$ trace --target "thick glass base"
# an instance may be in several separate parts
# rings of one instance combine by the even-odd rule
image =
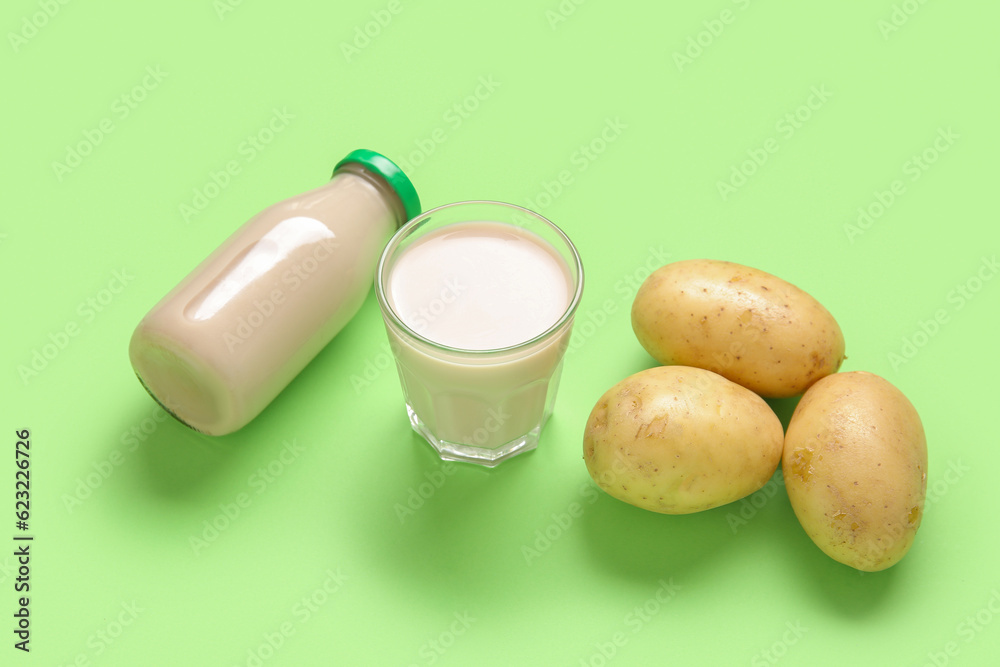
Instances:
[[[482,465],[488,467],[494,467],[506,460],[522,453],[533,450],[537,447],[541,429],[541,424],[522,436],[496,447],[489,448],[443,440],[434,435],[407,402],[406,407],[409,420],[414,431],[423,437],[438,453],[442,460],[451,461],[460,461]]]

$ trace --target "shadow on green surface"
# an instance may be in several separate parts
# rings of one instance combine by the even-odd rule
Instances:
[[[682,515],[666,515],[639,509],[609,496],[595,487],[599,496],[590,511],[582,518],[588,554],[608,574],[626,578],[636,578],[643,581],[663,577],[676,577],[679,583],[691,580],[691,570],[707,567],[718,557],[732,536],[718,510]]]
[[[429,610],[475,609],[487,598],[493,607],[517,608],[525,603],[547,605],[558,601],[532,597],[537,592],[575,586],[592,574],[640,591],[654,582],[671,580],[680,586],[708,584],[715,576],[729,578],[735,570],[767,578],[779,571],[787,591],[775,590],[773,595],[791,598],[803,590],[837,615],[861,621],[875,617],[891,603],[896,572],[860,573],[829,558],[811,542],[797,521],[782,487],[766,494],[766,501],[745,506],[738,502],[690,515],[663,515],[633,507],[601,492],[583,471],[577,476],[567,463],[568,447],[556,447],[557,437],[548,438],[549,446],[513,459],[494,469],[440,461],[431,448],[402,421],[380,427],[382,442],[398,448],[395,460],[355,473],[376,480],[388,488],[348,513],[336,513],[337,531],[344,531],[378,576],[386,578]],[[750,506],[742,523],[733,519]]]
[[[790,420],[801,398],[801,394],[793,397],[776,399],[772,398],[766,398],[764,399],[778,417],[782,424],[783,430],[787,431]]]
[[[539,450],[520,455],[494,469],[459,463],[443,463],[419,435],[403,433],[408,423],[383,428],[384,442],[396,442],[400,448],[399,458],[383,469],[382,482],[393,487],[379,503],[372,503],[357,514],[342,517],[354,545],[368,556],[373,569],[407,591],[425,606],[443,610],[480,606],[485,599],[493,606],[520,609],[526,603],[544,605],[559,604],[558,599],[534,598],[552,587],[575,586],[588,570],[600,570],[641,590],[662,579],[689,580],[692,571],[709,565],[728,535],[726,522],[704,516],[669,517],[639,510],[602,494],[588,477],[581,461],[577,470],[567,463],[571,439],[551,431]],[[664,529],[664,523],[677,518],[675,530]]]
[[[132,420],[123,422],[123,428],[135,433],[142,443],[134,448],[136,457],[142,461],[146,487],[159,494],[170,496],[193,495],[217,480],[229,468],[248,458],[261,458],[266,463],[281,450],[283,442],[295,439],[298,431],[288,428],[289,424],[306,424],[316,420],[317,406],[324,403],[316,398],[327,391],[336,405],[337,388],[342,392],[350,387],[348,377],[342,370],[350,367],[350,337],[361,335],[349,325],[324,348],[257,417],[236,432],[222,436],[210,436],[193,430],[169,416],[147,396],[148,407],[137,411]],[[331,378],[336,379],[341,385],[331,389]]]
[[[195,431],[170,416],[148,398],[148,405],[134,411],[131,419],[123,419],[122,441],[125,447],[138,462],[142,477],[142,487],[158,495],[171,496],[182,496],[195,491],[214,480],[220,472],[232,463],[236,451],[246,446],[245,439],[238,436],[213,437]]]
[[[870,573],[862,572],[833,560],[814,544],[792,514],[785,530],[775,532],[775,541],[789,574],[788,581],[812,590],[812,597],[818,601],[825,601],[832,611],[847,617],[861,619],[877,615],[881,608],[891,600],[893,587],[901,568],[906,568],[906,560],[884,571]]]
[[[506,585],[535,575],[520,549],[533,539],[532,531],[545,522],[544,508],[537,506],[537,495],[530,492],[545,467],[539,459],[552,452],[538,450],[521,454],[493,469],[467,463],[443,462],[423,439],[411,431],[404,417],[379,426],[372,440],[393,448],[397,455],[371,469],[353,471],[356,475],[377,480],[384,493],[375,495],[349,515],[338,516],[337,531],[346,530],[357,549],[365,554],[373,569],[390,578],[425,604],[450,609],[487,599],[499,605],[509,595],[509,604],[517,604],[518,587]]]
[[[790,589],[807,589],[815,600],[830,607],[834,613],[859,620],[876,616],[891,602],[894,584],[905,561],[882,572],[868,573],[857,571],[828,557],[809,539],[792,511],[779,470],[765,488],[744,499],[707,511],[684,515],[662,515],[632,507],[603,493],[582,519],[590,555],[604,571],[620,578],[646,580],[670,576],[681,584],[697,577],[710,579],[715,567],[721,575],[736,566],[751,574],[756,568],[762,577],[771,576],[776,567],[784,572],[783,580]],[[768,563],[761,560],[761,553],[772,562]]]

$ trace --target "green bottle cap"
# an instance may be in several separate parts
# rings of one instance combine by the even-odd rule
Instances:
[[[334,175],[346,163],[357,163],[382,177],[393,189],[402,201],[408,221],[420,214],[421,207],[417,193],[411,181],[397,165],[389,159],[377,152],[365,149],[358,149],[352,151],[334,167]]]

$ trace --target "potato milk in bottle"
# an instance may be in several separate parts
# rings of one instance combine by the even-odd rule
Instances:
[[[375,266],[381,250],[397,228],[421,211],[417,193],[404,173],[392,162],[374,151],[356,150],[338,163],[328,184],[272,205],[248,221],[164,297],[140,322],[130,341],[130,360],[141,383],[168,412],[194,429],[214,436],[236,431],[258,415],[358,311],[372,285]]]

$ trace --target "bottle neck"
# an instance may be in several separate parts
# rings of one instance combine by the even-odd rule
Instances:
[[[392,211],[396,222],[395,229],[401,227],[407,220],[406,210],[402,200],[396,191],[379,175],[359,164],[354,162],[348,162],[338,167],[333,176],[343,173],[350,173],[362,177],[374,187],[383,197]]]

